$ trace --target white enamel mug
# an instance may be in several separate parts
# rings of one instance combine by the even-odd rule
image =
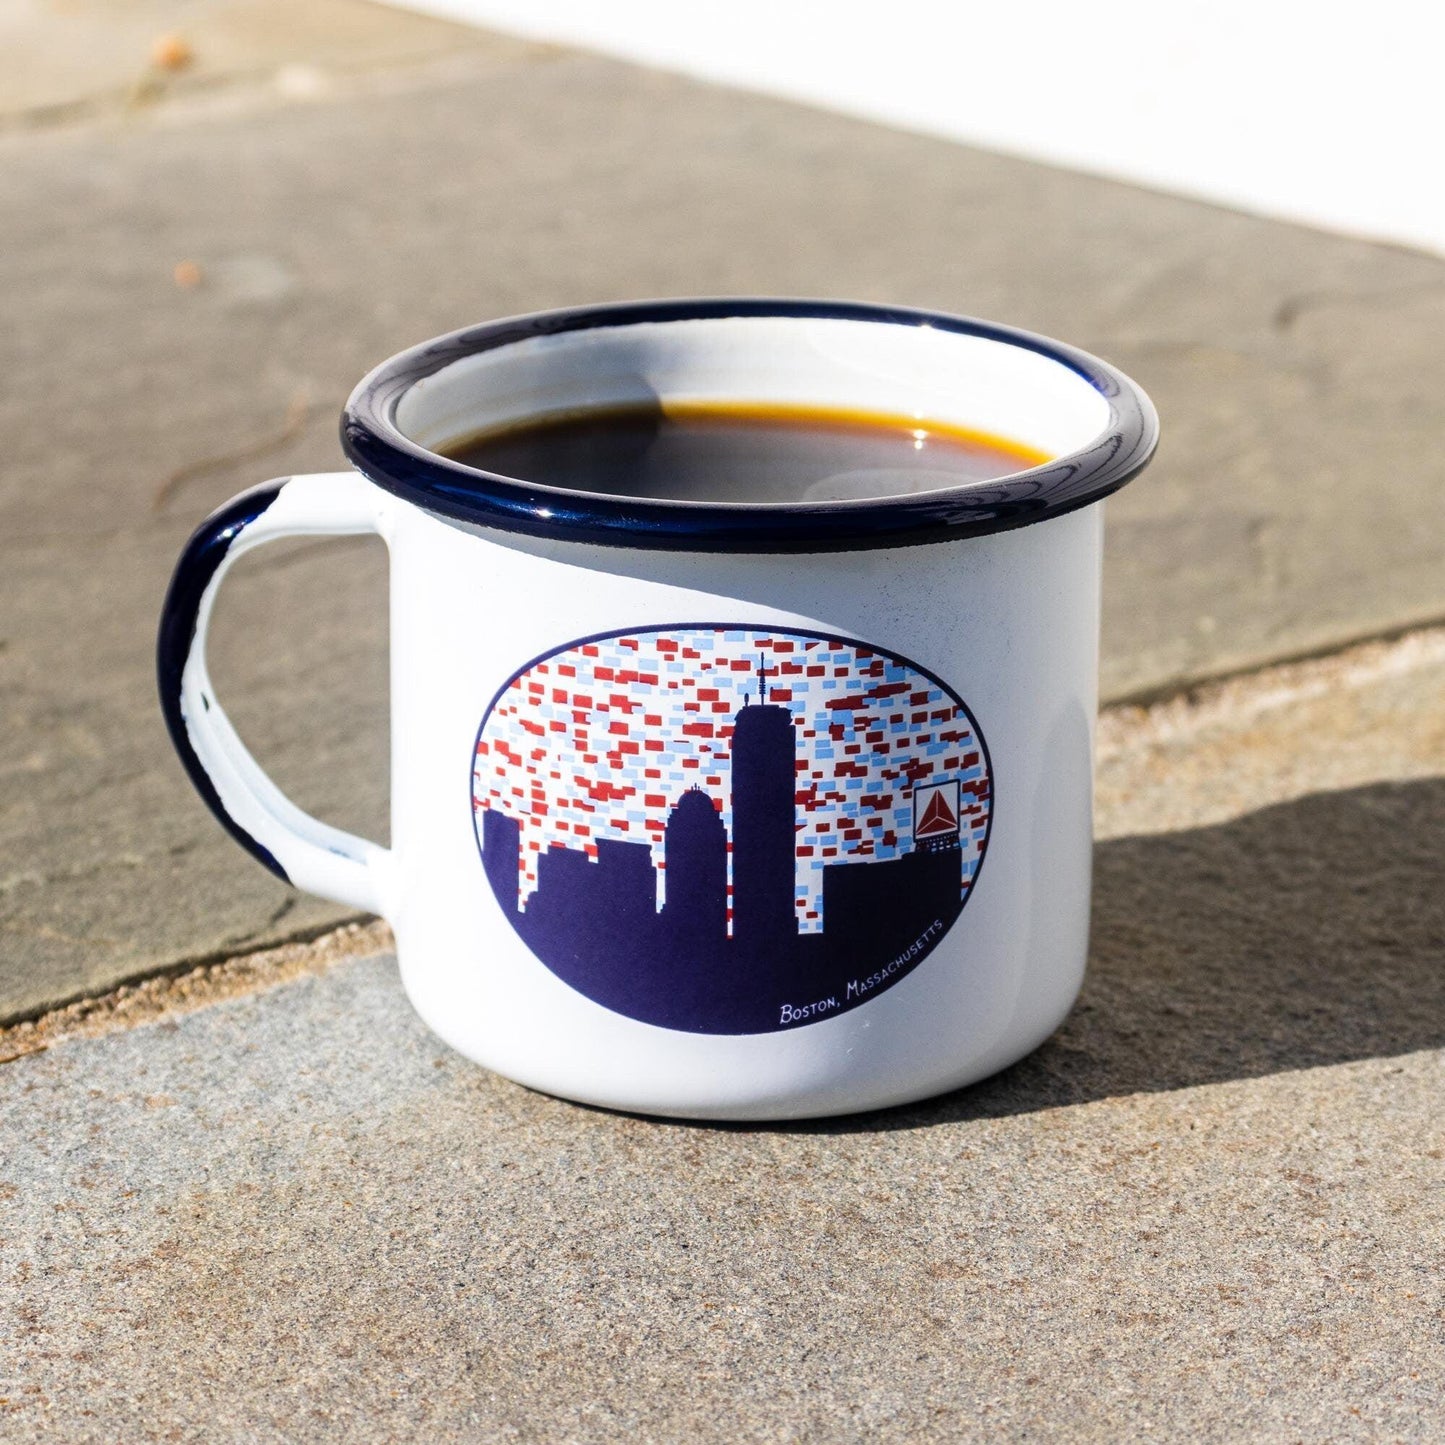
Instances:
[[[160,625],[161,700],[173,740],[200,794],[240,844],[293,885],[383,916],[394,927],[403,986],[422,1019],[460,1053],[523,1084],[587,1103],[660,1115],[747,1120],[829,1115],[896,1104],[969,1084],[1033,1050],[1066,1016],[1082,983],[1089,923],[1093,719],[1096,711],[1102,500],[1147,464],[1158,424],[1141,389],[1104,362],[1039,336],[958,317],[846,303],[724,299],[631,304],[552,312],[466,329],[392,358],[359,384],[343,415],[342,442],[355,470],[276,481],[237,497],[201,525],[179,562]],[[217,588],[238,554],[277,537],[367,532],[385,539],[391,563],[392,847],[384,848],[308,817],[277,791],[233,731],[208,681],[204,639]],[[762,503],[629,498],[578,491],[564,475],[517,480],[476,470],[438,454],[460,437],[552,413],[654,400],[782,405],[885,413],[1009,438],[1055,459],[992,482],[873,495],[864,477],[849,500]]]

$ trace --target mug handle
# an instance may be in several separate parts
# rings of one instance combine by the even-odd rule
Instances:
[[[292,477],[262,484],[233,498],[201,523],[181,554],[163,606],[156,645],[160,699],[170,736],[197,791],[232,837],[283,881],[355,908],[387,917],[392,899],[393,857],[391,850],[317,820],[287,799],[251,756],[216,699],[207,668],[206,641],[214,602],[222,580],[237,557],[254,547],[283,537],[374,533],[386,540],[381,513],[386,495],[353,471]]]

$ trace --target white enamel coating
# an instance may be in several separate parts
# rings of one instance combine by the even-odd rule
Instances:
[[[1082,980],[1087,934],[1091,844],[1091,779],[1101,527],[1100,507],[978,541],[884,551],[773,557],[641,553],[477,538],[408,506],[397,515],[392,535],[393,843],[398,866],[396,928],[404,985],[423,1018],[458,1050],[527,1085],[589,1102],[656,1113],[754,1119],[845,1112],[928,1095],[989,1074],[1035,1047],[1066,1015]],[[660,1030],[604,1010],[569,988],[533,957],[503,916],[482,874],[470,814],[469,767],[477,726],[494,693],[521,664],[567,640],[596,632],[711,618],[853,636],[919,662],[959,690],[989,743],[995,798],[988,857],[959,920],[923,964],[891,989],[853,1012],[789,1031],[740,1038]]]
[[[451,523],[349,474],[294,478],[230,553],[285,535],[377,531],[391,556],[392,850],[383,849],[311,819],[284,799],[245,751],[216,702],[204,669],[205,626],[225,565],[209,586],[183,691],[188,737],[234,818],[281,862],[297,885],[384,915],[395,928],[403,985],[422,1018],[459,1052],[528,1086],[590,1103],[656,1114],[754,1120],[850,1112],[924,1097],[988,1075],[1036,1047],[1068,1013],[1082,981],[1088,930],[1102,504],[989,537],[883,550],[783,555],[684,554],[533,539]],[[563,983],[534,956],[502,914],[484,875],[473,827],[470,773],[477,728],[494,694],[524,664],[584,635],[704,621],[847,636],[914,661],[958,690],[990,749],[994,798],[987,858],[964,911],[932,953],[907,977],[860,1008],[786,1031],[740,1036],[672,1032],[610,1012]],[[1038,419],[1018,440],[1076,445],[1098,430],[1097,396],[1064,368],[1031,356],[1035,382],[1011,415]],[[403,403],[401,422],[433,442],[501,404],[476,362]],[[868,359],[832,354],[808,399],[847,402],[831,382]],[[1004,430],[991,412],[931,403],[933,417]],[[746,395],[769,400],[768,378],[802,376],[796,357],[772,371],[752,369]],[[512,379],[511,406],[537,406],[537,387],[524,370]],[[875,356],[870,404],[887,410],[899,403],[877,385],[886,368]]]
[[[281,793],[246,749],[217,698],[208,673],[206,643],[214,603],[223,580],[238,557],[257,546],[282,537],[376,533],[388,500],[384,494],[353,472],[290,478],[272,505],[233,542],[202,596],[194,639],[181,679],[181,710],[188,738],[232,820],[271,852],[297,887],[385,916],[393,909],[389,850],[308,816]]]

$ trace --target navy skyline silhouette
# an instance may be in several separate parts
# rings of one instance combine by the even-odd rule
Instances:
[[[603,1006],[648,1023],[693,1032],[732,1034],[772,1031],[848,1010],[902,978],[930,952],[962,910],[962,855],[958,833],[921,844],[895,858],[832,862],[822,869],[822,929],[801,933],[795,908],[797,731],[790,708],[767,702],[764,668],[759,666],[759,702],[746,701],[735,713],[731,747],[732,851],[732,933],[728,932],[728,838],[726,824],[709,794],[694,786],[682,792],[669,811],[664,834],[665,902],[657,907],[657,871],[649,843],[600,838],[594,860],[583,850],[552,844],[539,857],[536,887],[521,909],[520,822],[488,806],[481,817],[482,858],[492,890],[516,931],[553,974]]]

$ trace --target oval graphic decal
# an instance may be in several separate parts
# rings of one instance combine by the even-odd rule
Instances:
[[[672,1029],[715,1034],[761,1033],[815,1022],[865,1003],[898,982],[928,955],[958,916],[978,874],[989,830],[992,794],[987,748],[958,693],[916,665],[856,641],[803,632],[693,623],[581,639],[527,664],[498,692],[481,723],[473,764],[474,819],[486,877],[511,925],[548,970],[590,999],[629,1018]]]

